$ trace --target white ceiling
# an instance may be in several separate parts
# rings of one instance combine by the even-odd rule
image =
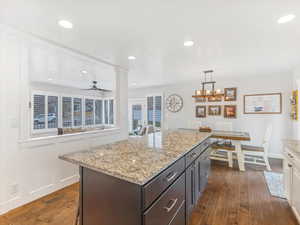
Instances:
[[[67,0],[2,0],[0,4],[0,14],[3,21],[22,29],[48,39],[130,69],[129,84],[135,83],[139,86],[148,86],[179,82],[201,78],[200,72],[205,69],[214,69],[216,79],[220,76],[245,76],[276,73],[290,70],[300,59],[300,0],[188,0],[126,0],[79,0],[75,1]],[[290,23],[284,24],[277,24],[278,17],[291,13],[296,14],[296,19]],[[74,25],[73,30],[66,30],[56,25],[59,19],[65,19],[71,21]],[[183,46],[183,41],[191,39],[196,43],[193,47],[187,48]],[[128,61],[127,55],[133,55],[138,58],[134,61]]]

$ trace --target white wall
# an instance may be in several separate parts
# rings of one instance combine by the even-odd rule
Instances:
[[[293,71],[293,90],[298,90],[298,98],[299,100],[300,88],[300,67],[296,67]],[[293,138],[296,139],[300,140],[300,123],[298,118],[298,121],[292,121]],[[300,113],[300,106],[298,101],[298,113]],[[299,118],[299,115],[298,116]]]
[[[286,73],[287,74],[282,74],[267,76],[255,76],[241,79],[235,78],[227,78],[226,80],[217,78],[217,88],[236,87],[238,88],[238,98],[236,102],[206,103],[196,103],[192,97],[195,90],[200,88],[200,80],[182,84],[159,87],[136,89],[129,89],[129,98],[133,98],[144,97],[149,94],[154,93],[163,93],[165,98],[174,93],[178,94],[184,98],[183,109],[177,113],[171,113],[165,109],[164,116],[164,128],[191,128],[199,125],[199,121],[204,122],[212,126],[218,121],[229,121],[233,123],[234,130],[241,131],[246,131],[250,132],[251,140],[250,144],[258,145],[261,143],[266,127],[269,123],[273,123],[273,131],[270,149],[270,156],[276,157],[280,157],[281,153],[281,139],[292,136],[291,126],[291,122],[289,118],[289,98],[292,88],[292,74]],[[243,114],[243,95],[247,94],[268,93],[272,93],[273,92],[281,92],[283,97],[283,114],[265,115],[249,115]],[[237,104],[237,119],[224,119],[223,116],[209,116],[204,119],[199,119],[195,117],[195,105],[208,105],[221,104],[219,105],[232,104]]]
[[[78,181],[78,168],[68,163],[58,159],[58,156],[69,152],[88,149],[94,146],[128,138],[127,115],[128,108],[127,103],[127,72],[119,68],[114,68],[117,76],[116,86],[119,87],[116,94],[117,108],[117,129],[113,130],[96,133],[85,133],[78,135],[63,136],[46,139],[30,139],[30,127],[28,120],[30,113],[28,105],[30,98],[30,83],[28,73],[29,69],[28,56],[32,37],[9,28],[0,26],[0,108],[0,177],[1,181],[0,190],[0,214],[75,182]]]

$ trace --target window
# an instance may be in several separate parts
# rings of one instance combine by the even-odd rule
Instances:
[[[154,115],[155,127],[160,128],[161,128],[161,117],[162,101],[161,102],[162,98],[161,96],[155,96],[154,111]]]
[[[34,95],[33,98],[33,129],[35,130],[48,129],[57,128],[58,126],[58,96],[35,95]]]
[[[67,128],[78,127],[83,127],[87,126],[90,127],[104,125],[114,125],[114,99],[111,98],[107,99],[95,99],[90,97],[86,98],[83,97],[59,96],[43,94],[33,94],[33,108],[32,106],[33,130],[35,132],[48,132],[53,131],[50,129],[56,129],[59,127]]]
[[[63,122],[62,126],[65,127],[72,127],[72,98],[70,97],[63,97],[62,100],[62,122]]]
[[[73,117],[74,125],[75,127],[82,126],[82,99],[80,98],[74,98],[73,101]]]
[[[94,100],[90,99],[85,99],[85,125],[93,125],[94,123]]]
[[[147,115],[148,125],[152,125],[157,128],[161,128],[162,116],[162,96],[150,96],[148,97],[147,98]]]
[[[104,124],[109,125],[113,125],[114,123],[114,100],[112,99],[105,99],[104,102]]]
[[[154,99],[152,95],[151,97],[147,97],[147,115],[148,125],[153,125],[153,107],[154,103],[153,101]]]
[[[45,119],[46,115],[45,114],[46,111],[45,106],[46,106],[45,99],[46,99],[44,95],[34,95],[34,105],[33,109],[34,129],[44,129],[46,128]]]
[[[95,124],[102,124],[103,118],[103,101],[101,100],[96,100],[95,103]]]
[[[58,126],[58,97],[56,96],[48,96],[48,128],[57,128]]]
[[[114,103],[113,99],[110,99],[109,102],[109,124],[113,124],[114,122]]]

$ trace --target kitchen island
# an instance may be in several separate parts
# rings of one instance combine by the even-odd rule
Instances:
[[[80,221],[81,225],[180,225],[187,224],[191,213],[198,199],[201,195],[206,185],[210,167],[209,153],[210,145],[209,134],[191,130],[167,130],[147,135],[143,137],[131,137],[127,140],[100,146],[92,150],[73,153],[61,156],[60,158],[80,166]]]

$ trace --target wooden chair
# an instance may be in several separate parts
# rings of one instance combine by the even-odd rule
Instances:
[[[261,146],[242,145],[242,150],[245,156],[245,163],[253,164],[257,165],[261,165],[266,166],[267,170],[271,171],[270,163],[269,162],[268,157],[268,153],[270,141],[272,133],[272,125],[269,125],[266,130],[264,138]]]
[[[230,141],[222,140],[216,140],[212,145],[212,151],[210,157],[211,160],[215,160],[219,161],[228,162],[229,167],[232,167],[233,165],[233,153],[235,149],[233,145],[232,145]],[[233,130],[231,122],[217,122],[216,125],[215,129],[218,130],[227,131],[231,131]]]

